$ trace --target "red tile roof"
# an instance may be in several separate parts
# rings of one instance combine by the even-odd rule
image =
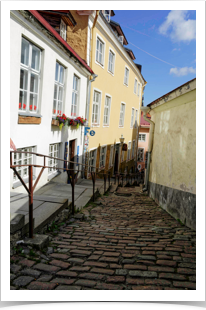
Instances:
[[[141,112],[141,115],[140,126],[150,126],[150,123],[145,120],[144,120],[143,116],[143,112]],[[151,118],[151,117],[148,113],[147,116],[150,120]]]

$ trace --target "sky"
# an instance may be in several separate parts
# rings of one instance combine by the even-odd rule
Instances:
[[[132,50],[136,58],[134,62],[142,65],[142,74],[147,83],[144,93],[144,107],[156,99],[169,92],[190,80],[196,77],[196,11],[181,11],[175,10],[171,11],[161,10],[149,10],[145,11],[141,10],[114,10],[115,16],[110,18],[119,23],[129,43],[126,47]]]

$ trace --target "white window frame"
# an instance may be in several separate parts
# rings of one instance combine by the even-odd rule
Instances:
[[[131,119],[130,128],[133,128],[134,122],[134,116],[135,108],[132,108]]]
[[[144,148],[140,147],[142,148],[138,148],[137,161],[140,162],[144,162]],[[139,150],[143,150],[143,153],[142,160],[139,160]]]
[[[62,115],[63,113],[63,108],[64,94],[65,86],[64,88],[65,82],[65,67],[62,65],[57,61],[56,62],[56,66],[59,65],[58,69],[57,78],[57,82],[56,79],[56,71],[57,67],[55,67],[55,71],[54,88],[54,95],[55,93],[55,87],[57,87],[56,98],[56,100],[53,96],[53,108],[52,110],[53,116]],[[60,69],[63,68],[63,83],[59,82]],[[63,89],[62,96],[62,100],[59,100],[59,90],[61,86]]]
[[[24,165],[35,164],[34,159],[35,161],[35,158],[33,154],[17,153],[13,153],[13,165]],[[29,166],[24,166],[22,167],[16,167],[17,172],[19,173],[21,177],[24,181],[26,184],[29,180]],[[26,152],[35,152],[35,146],[28,146],[30,147],[26,147],[17,149],[17,151]],[[17,176],[16,177],[14,172],[13,174],[13,183],[14,185],[19,182],[20,182]],[[33,170],[33,176],[35,176],[35,167]],[[26,175],[25,173],[26,171]],[[20,185],[22,185],[21,183]]]
[[[21,45],[23,40],[29,43],[29,48],[28,65],[21,63],[21,58],[20,61],[20,83],[21,81],[21,70],[27,72],[27,87],[23,86],[25,87],[21,89],[19,84],[19,107],[18,112],[21,113],[37,114],[39,111],[39,94],[41,75],[41,66],[42,50],[34,44],[30,42],[30,41],[23,37],[21,39]],[[33,47],[38,50],[39,50],[39,70],[34,69],[31,67],[32,61],[32,47]],[[37,92],[32,92],[30,91],[31,79],[31,75],[33,75],[37,76],[38,85],[37,88]],[[37,97],[36,103],[36,107],[35,104],[32,111],[31,112],[30,107],[30,95],[32,95],[32,94]],[[25,93],[26,92],[26,106],[24,109],[25,101],[20,102],[20,101],[20,93],[21,91]],[[22,52],[22,44],[21,46],[21,54]],[[21,106],[20,108],[20,104],[21,103]],[[24,94],[23,97],[24,99]]]
[[[110,148],[110,155],[109,164],[109,168],[113,166],[113,159],[114,155],[113,157],[114,153],[114,145],[111,145]]]
[[[60,28],[60,36],[66,41],[67,26],[65,22],[61,19]]]
[[[143,133],[139,133],[138,141],[145,142],[146,142],[146,138],[146,134]],[[144,139],[141,138],[145,137]]]
[[[108,64],[108,73],[109,73],[113,76],[114,76],[115,62],[116,57],[116,53],[109,47],[109,51]],[[110,70],[110,52],[113,56],[113,59],[112,70]]]
[[[137,82],[138,84],[137,78],[135,78],[134,85],[134,93],[136,96],[137,92]]]
[[[91,165],[91,160],[95,161],[94,162],[94,164],[92,166],[96,167],[96,163],[97,153],[97,148],[92,148],[94,149],[90,149],[89,152],[89,166]],[[92,169],[91,171],[90,167],[89,168],[89,173],[94,172],[96,172],[96,169]],[[94,156],[92,158],[91,156],[91,152],[94,152]]]
[[[129,83],[129,71],[130,71],[128,67],[126,66],[125,65],[124,79],[124,85],[128,87]],[[128,75],[125,73],[128,72]]]
[[[108,23],[110,22],[111,10],[102,10],[102,12],[104,16]],[[107,12],[105,11],[109,11],[109,13]]]
[[[132,160],[135,156],[135,146],[136,142],[137,141],[133,140],[132,147]]]
[[[101,91],[98,89],[94,88],[93,90],[92,109],[91,123],[93,127],[94,126],[99,127],[100,125],[100,121],[101,107],[102,95],[102,91]],[[98,104],[98,108],[99,107],[98,111],[97,122],[93,122],[93,115],[97,113],[93,113],[94,109],[94,105],[95,105],[98,103],[94,102],[94,96],[95,92],[99,93],[99,99],[100,97]]]
[[[71,111],[71,117],[72,117],[76,118],[79,112],[79,102],[80,86],[80,79],[75,73],[73,76],[72,94]],[[77,89],[74,88],[74,82],[76,78],[77,84]],[[75,111],[75,107],[76,109],[76,114]],[[75,100],[74,98],[76,98],[76,102]]]
[[[131,141],[128,142],[127,156],[127,161],[129,161],[131,156]]]
[[[111,105],[111,101],[112,97],[108,94],[106,94],[105,97],[104,113],[103,120],[103,127],[108,127],[110,123],[110,115]],[[106,109],[108,110],[107,123],[105,121],[106,114],[105,116]],[[107,98],[109,98],[109,102],[108,109],[106,105],[107,100]]]
[[[102,145],[100,148],[99,164],[99,168],[104,168],[105,166],[106,159],[107,149],[107,145]],[[101,161],[102,152],[103,148],[105,151],[104,152],[103,165],[101,165],[102,159]]]
[[[119,127],[124,128],[124,121],[125,117],[126,103],[122,102],[121,101],[120,110],[120,114],[119,123]],[[124,107],[123,112],[121,108],[122,108],[123,105]],[[121,120],[122,118],[122,122]],[[121,123],[123,124],[120,124]]]
[[[135,128],[137,128],[138,124],[138,120],[137,122],[138,116],[138,110],[136,108],[135,115]]]
[[[97,34],[96,35],[96,43],[95,58],[95,63],[101,67],[104,68],[105,60],[105,56],[106,44],[104,40]],[[100,51],[98,50],[97,49],[98,43],[97,44],[98,40],[102,45],[102,63],[100,62],[98,58],[99,58],[99,55]],[[97,54],[97,50],[98,51],[98,57]]]
[[[49,165],[48,171],[48,175],[56,174],[58,172],[59,162],[59,161],[53,158],[48,158],[48,167]],[[61,143],[51,143],[53,144],[49,144],[49,156],[57,158],[60,158],[60,147]],[[58,149],[54,149],[56,146],[57,148]],[[50,148],[53,147],[53,149],[53,150]],[[52,167],[52,168],[50,167],[51,165]]]

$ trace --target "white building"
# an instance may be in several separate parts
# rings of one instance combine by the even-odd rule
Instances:
[[[61,158],[63,159],[65,154],[65,142],[68,142],[68,150],[74,148],[75,155],[79,154],[79,163],[81,160],[83,151],[84,127],[80,125],[78,129],[69,127],[63,127],[61,131],[58,126],[52,125],[52,119],[56,119],[57,114],[66,114],[66,116],[73,118],[80,116],[85,117],[86,106],[87,102],[87,92],[93,72],[88,66],[73,50],[65,41],[66,34],[62,28],[59,35],[37,11],[10,11],[10,68],[11,72],[10,89],[10,135],[16,146],[17,150],[28,151]],[[67,181],[67,174],[62,170],[58,171],[58,167],[63,167],[63,162],[59,163],[54,160],[47,160],[45,165],[52,165],[53,169],[45,169],[39,181],[37,188],[43,185],[54,177],[58,175],[61,181]],[[13,158],[13,165],[34,163],[37,165],[43,165],[43,159],[34,155],[15,154]],[[18,178],[14,174],[12,169],[10,169],[10,191],[24,192],[25,190]],[[28,167],[22,167],[17,170],[26,183],[28,181]],[[34,168],[34,179],[39,175],[40,168]]]

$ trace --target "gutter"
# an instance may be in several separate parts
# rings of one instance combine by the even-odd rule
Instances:
[[[150,110],[150,108],[148,107],[141,107],[140,111],[141,110],[143,112],[143,116],[144,120],[150,123],[150,132],[149,139],[148,152],[148,156],[146,172],[145,181],[145,187],[143,188],[143,192],[147,191],[148,190],[148,186],[149,176],[150,166],[151,154],[153,145],[154,131],[155,123],[149,119],[148,119],[146,115]]]

